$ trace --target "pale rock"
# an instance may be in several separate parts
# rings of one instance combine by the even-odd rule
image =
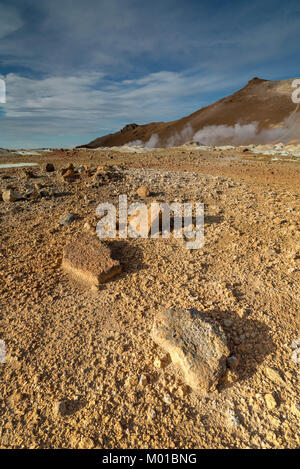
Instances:
[[[152,330],[152,337],[154,341],[170,354],[172,361],[181,368],[185,376],[186,384],[197,391],[206,391],[214,389],[220,379],[226,372],[226,359],[229,353],[225,334],[221,327],[204,314],[194,309],[189,310],[179,308],[175,308],[159,312],[155,318]]]

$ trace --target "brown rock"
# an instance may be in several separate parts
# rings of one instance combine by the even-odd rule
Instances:
[[[226,371],[226,358],[229,354],[225,335],[221,327],[212,321],[202,313],[196,310],[190,310],[178,308],[174,308],[158,313],[154,321],[152,332],[152,337],[154,341],[170,354],[173,363],[179,365],[185,376],[186,384],[197,391],[214,389]]]
[[[150,194],[150,192],[147,186],[141,186],[137,191],[137,195],[142,198],[145,198],[149,196]]]
[[[69,274],[77,280],[89,286],[97,286],[121,272],[121,267],[118,261],[111,258],[110,250],[105,244],[101,243],[97,237],[89,234],[85,234],[74,239],[64,248],[62,266]]]
[[[64,181],[71,182],[73,182],[76,178],[76,174],[73,169],[68,169],[62,176]]]
[[[47,172],[54,172],[55,170],[55,168],[53,164],[51,163],[46,163],[44,167],[44,170]]]

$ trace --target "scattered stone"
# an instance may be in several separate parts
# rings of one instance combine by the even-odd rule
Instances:
[[[2,198],[4,202],[12,202],[17,201],[23,198],[22,197],[18,192],[17,192],[11,189],[7,189],[9,190],[3,190],[2,193]]]
[[[92,223],[86,222],[83,227],[83,230],[87,232],[94,233],[95,233],[95,230],[91,224]]]
[[[147,414],[147,419],[151,421],[155,419],[156,417],[156,413],[155,409],[151,408],[149,408]]]
[[[168,353],[167,355],[162,358],[162,359],[157,357],[154,361],[154,366],[157,368],[162,369],[166,367],[171,361],[170,355]]]
[[[67,408],[66,401],[62,400],[60,401],[56,401],[53,406],[53,413],[55,417],[62,415],[62,416],[66,414],[67,410]]]
[[[87,449],[94,448],[95,445],[93,440],[91,438],[83,437],[82,437],[78,445],[78,449]]]
[[[44,169],[47,172],[54,172],[55,170],[55,168],[53,164],[48,162],[48,163],[45,164]]]
[[[201,312],[194,309],[189,310],[179,308],[175,308],[159,312],[154,321],[152,332],[152,337],[154,341],[170,354],[172,361],[180,367],[184,373],[187,384],[196,391],[207,390],[212,390],[217,386],[219,379],[226,373],[226,358],[229,354],[226,337],[222,328],[211,320]]]
[[[70,164],[65,168],[62,168],[61,173],[62,176],[69,171],[74,171],[74,165],[72,163],[68,163]]]
[[[170,395],[171,394],[165,393],[163,397],[164,402],[168,405],[171,405],[172,403],[172,399]]]
[[[61,217],[60,221],[59,219],[59,224],[63,226],[69,226],[75,219],[75,215],[72,213],[68,213]]]
[[[139,385],[143,387],[146,387],[148,383],[148,379],[147,376],[146,376],[142,374],[140,377],[139,381]]]
[[[62,177],[63,177],[63,180],[67,182],[71,182],[75,181],[76,177],[76,172],[75,174],[74,170],[70,169],[71,170],[68,170],[64,173]]]
[[[276,401],[272,393],[269,393],[264,396],[267,408],[270,410],[274,409],[277,405]]]
[[[232,320],[228,319],[225,319],[224,322],[224,326],[229,327],[232,325]]]
[[[146,198],[147,197],[150,195],[150,192],[147,186],[143,186],[139,187],[137,191],[137,195],[142,198]]]
[[[118,261],[111,258],[110,250],[105,244],[101,243],[97,237],[90,234],[84,234],[74,239],[64,248],[62,266],[72,277],[81,282],[90,286],[94,285],[97,286],[100,284],[105,282],[116,275],[121,272],[121,267]]]
[[[272,368],[268,367],[265,368],[265,373],[268,378],[273,382],[279,386],[280,385],[285,385],[285,383],[277,371]]]
[[[35,177],[34,173],[30,170],[28,169],[24,169],[23,168],[22,173],[26,179],[30,179]]]
[[[235,369],[236,369],[239,363],[239,361],[237,357],[235,356],[231,356],[227,358],[227,364],[229,368],[234,370]]]
[[[183,398],[190,392],[190,390],[189,386],[188,386],[184,384],[182,385],[178,388],[178,392],[180,397]]]

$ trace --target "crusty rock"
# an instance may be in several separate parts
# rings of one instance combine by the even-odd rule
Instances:
[[[81,234],[81,236],[74,239],[64,248],[62,266],[69,274],[77,280],[89,286],[97,286],[100,284],[105,282],[116,275],[121,272],[121,267],[118,261],[111,258],[110,250],[105,244],[101,243],[97,237],[90,234]]]
[[[170,354],[173,363],[179,365],[185,376],[186,384],[196,391],[206,390],[213,390],[222,376],[226,371],[226,359],[229,354],[226,337],[221,327],[208,318],[203,313],[193,309],[190,310],[177,308],[166,310],[158,313],[154,320],[152,331],[152,337],[154,341]]]

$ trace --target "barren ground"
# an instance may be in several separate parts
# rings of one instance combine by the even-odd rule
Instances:
[[[1,190],[10,186],[23,194],[37,183],[45,196],[11,203],[0,202],[1,237],[0,260],[1,264],[0,337],[6,344],[6,363],[0,364],[0,448],[297,448],[300,441],[299,365],[291,360],[293,340],[299,338],[300,226],[300,164],[230,151],[188,151],[177,148],[142,154],[81,150],[59,151],[38,156],[2,156],[1,162],[31,161],[54,163],[57,172],[47,173],[39,168],[30,168],[36,177],[27,179],[21,169],[0,169]],[[60,267],[64,245],[82,230],[86,222],[96,225],[95,207],[101,202],[117,202],[119,194],[127,194],[129,201],[139,201],[135,191],[145,183],[152,193],[146,200],[205,202],[205,246],[199,250],[187,250],[184,240],[127,239],[110,241],[113,254],[122,264],[124,271],[97,291],[85,289],[73,283]],[[149,337],[155,312],[168,307],[195,308],[211,316],[224,327],[232,354],[240,358],[236,371],[230,371],[217,390],[206,395],[185,392],[183,376],[171,363],[163,369],[156,368],[155,359],[165,355]],[[71,162],[77,167],[84,163],[95,168],[100,164],[116,166],[117,178],[104,184],[82,177],[71,183],[63,182],[59,170]],[[75,213],[77,219],[68,227],[59,226],[58,221],[67,212]],[[57,411],[58,402],[67,402],[64,414]],[[141,374],[147,377],[146,385],[140,384]]]

